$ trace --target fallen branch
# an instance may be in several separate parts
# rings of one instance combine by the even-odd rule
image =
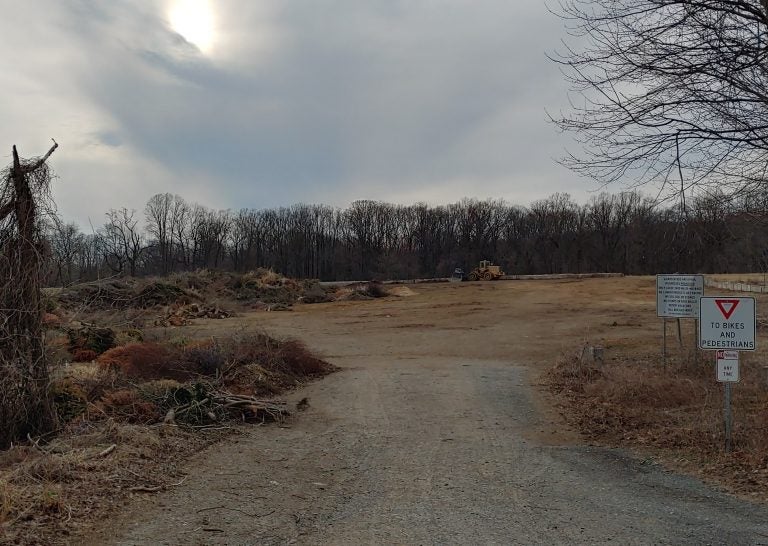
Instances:
[[[147,492],[151,493],[158,492],[165,489],[169,487],[173,487],[182,485],[186,481],[186,477],[176,483],[164,485],[152,486],[134,486],[129,488],[128,491],[133,492]]]
[[[118,444],[113,444],[108,447],[96,455],[95,458],[100,458],[105,457],[111,453],[116,449],[117,445]]]
[[[151,487],[145,486],[134,486],[127,489],[131,492],[151,492],[151,493],[160,491],[165,487],[161,485],[159,486],[155,486]]]

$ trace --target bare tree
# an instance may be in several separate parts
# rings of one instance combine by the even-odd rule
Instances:
[[[54,282],[59,285],[63,285],[70,284],[74,279],[74,272],[77,265],[79,254],[82,252],[85,240],[85,236],[79,229],[76,223],[65,223],[56,218],[52,224],[48,238],[50,244],[55,277]]]
[[[573,111],[555,119],[562,129],[573,132],[584,149],[564,160],[571,167],[604,183],[627,181],[638,183],[656,182],[682,196],[692,188],[708,194],[712,187],[727,188],[730,194],[750,191],[764,183],[768,156],[768,1],[760,0],[561,0],[559,12],[573,37],[553,59],[561,63],[575,93]]]
[[[16,439],[30,434],[47,432],[53,427],[54,415],[48,391],[49,374],[44,349],[41,288],[43,279],[44,247],[41,225],[41,209],[48,195],[51,176],[46,161],[58,146],[56,142],[43,158],[30,161],[20,160],[16,147],[12,147],[13,165],[0,174],[0,394],[0,448],[5,448]]]
[[[145,248],[144,243],[144,237],[138,226],[138,221],[135,217],[136,211],[123,208],[118,210],[112,209],[106,214],[107,220],[104,226],[102,236],[102,242],[104,246],[105,259],[109,267],[116,273],[127,273],[133,277],[137,274],[139,263],[143,256]]]
[[[157,247],[158,255],[159,267],[162,273],[166,274],[170,272],[171,266],[172,245],[171,242],[171,212],[173,200],[173,196],[169,193],[153,195],[147,203],[144,211],[146,222],[146,230],[149,236],[154,237],[153,241]]]

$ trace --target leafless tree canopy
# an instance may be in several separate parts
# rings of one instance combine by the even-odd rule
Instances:
[[[574,91],[572,111],[554,119],[563,130],[572,131],[584,150],[565,158],[569,166],[604,183],[630,180],[640,184],[655,181],[677,190],[694,188],[707,191],[714,186],[728,189],[729,193],[751,191],[765,180],[768,146],[768,0],[562,0],[558,12],[570,30],[571,37],[553,58],[562,65]]]
[[[457,266],[468,269],[483,259],[491,259],[513,274],[610,271],[637,274],[677,271],[725,272],[768,270],[768,188],[737,199],[728,199],[720,191],[688,198],[684,213],[680,205],[662,206],[637,191],[596,195],[581,205],[566,194],[555,194],[524,207],[497,200],[466,200],[443,206],[417,204],[408,206],[374,201],[356,201],[347,208],[303,204],[273,209],[212,210],[171,194],[159,194],[150,198],[144,211],[145,227],[140,230],[139,212],[122,209],[108,211],[104,227],[87,234],[78,233],[71,224],[55,223],[49,228],[52,254],[48,270],[48,283],[59,285],[117,275],[157,275],[208,268],[242,272],[260,267],[273,268],[288,276],[332,280],[438,277],[449,276]]]

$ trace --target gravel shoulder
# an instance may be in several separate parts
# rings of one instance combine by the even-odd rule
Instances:
[[[513,282],[418,289],[417,295],[383,301],[307,306],[293,313],[248,315],[239,319],[243,328],[261,327],[278,334],[297,336],[343,370],[290,395],[294,401],[308,396],[311,406],[283,427],[272,426],[249,430],[227,442],[212,447],[189,461],[187,481],[168,492],[143,497],[92,536],[92,542],[107,544],[578,544],[768,544],[768,509],[731,497],[693,478],[678,475],[622,451],[585,446],[543,407],[532,384],[540,368],[589,326],[566,319],[562,304],[566,283],[556,283],[547,293]],[[587,306],[597,286],[621,299],[616,279],[581,281],[579,293]],[[594,321],[593,330],[615,319],[608,309]],[[213,324],[199,326],[195,334],[212,333]]]

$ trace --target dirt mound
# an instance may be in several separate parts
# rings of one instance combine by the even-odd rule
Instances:
[[[417,295],[417,292],[406,286],[399,286],[389,286],[387,289],[390,294],[394,296],[401,297],[411,297]]]
[[[261,269],[240,275],[232,275],[227,287],[232,297],[238,301],[253,302],[260,302],[264,304],[275,304],[290,305],[296,303],[319,303],[333,300],[317,280],[298,280],[285,277],[271,270]]]
[[[205,311],[199,313],[195,309],[182,313],[185,318],[221,318],[220,309],[209,309],[220,307],[215,301],[222,300],[257,305],[283,305],[288,306],[298,303],[319,303],[333,301],[332,295],[316,280],[309,279],[303,280],[288,278],[268,269],[259,269],[242,274],[226,272],[201,271],[176,274],[160,279],[113,279],[80,284],[49,292],[52,310],[58,304],[68,312],[85,312],[103,310],[149,309],[166,306],[190,306],[194,304],[205,306]]]
[[[390,289],[381,283],[376,281],[365,282],[347,285],[337,289],[332,297],[336,301],[359,301],[370,300],[385,297],[391,295]]]
[[[165,314],[154,321],[154,326],[175,327],[182,326],[190,324],[195,319],[201,318],[216,319],[222,319],[232,317],[232,313],[215,305],[210,305],[198,303],[193,303],[188,305],[172,305]]]

